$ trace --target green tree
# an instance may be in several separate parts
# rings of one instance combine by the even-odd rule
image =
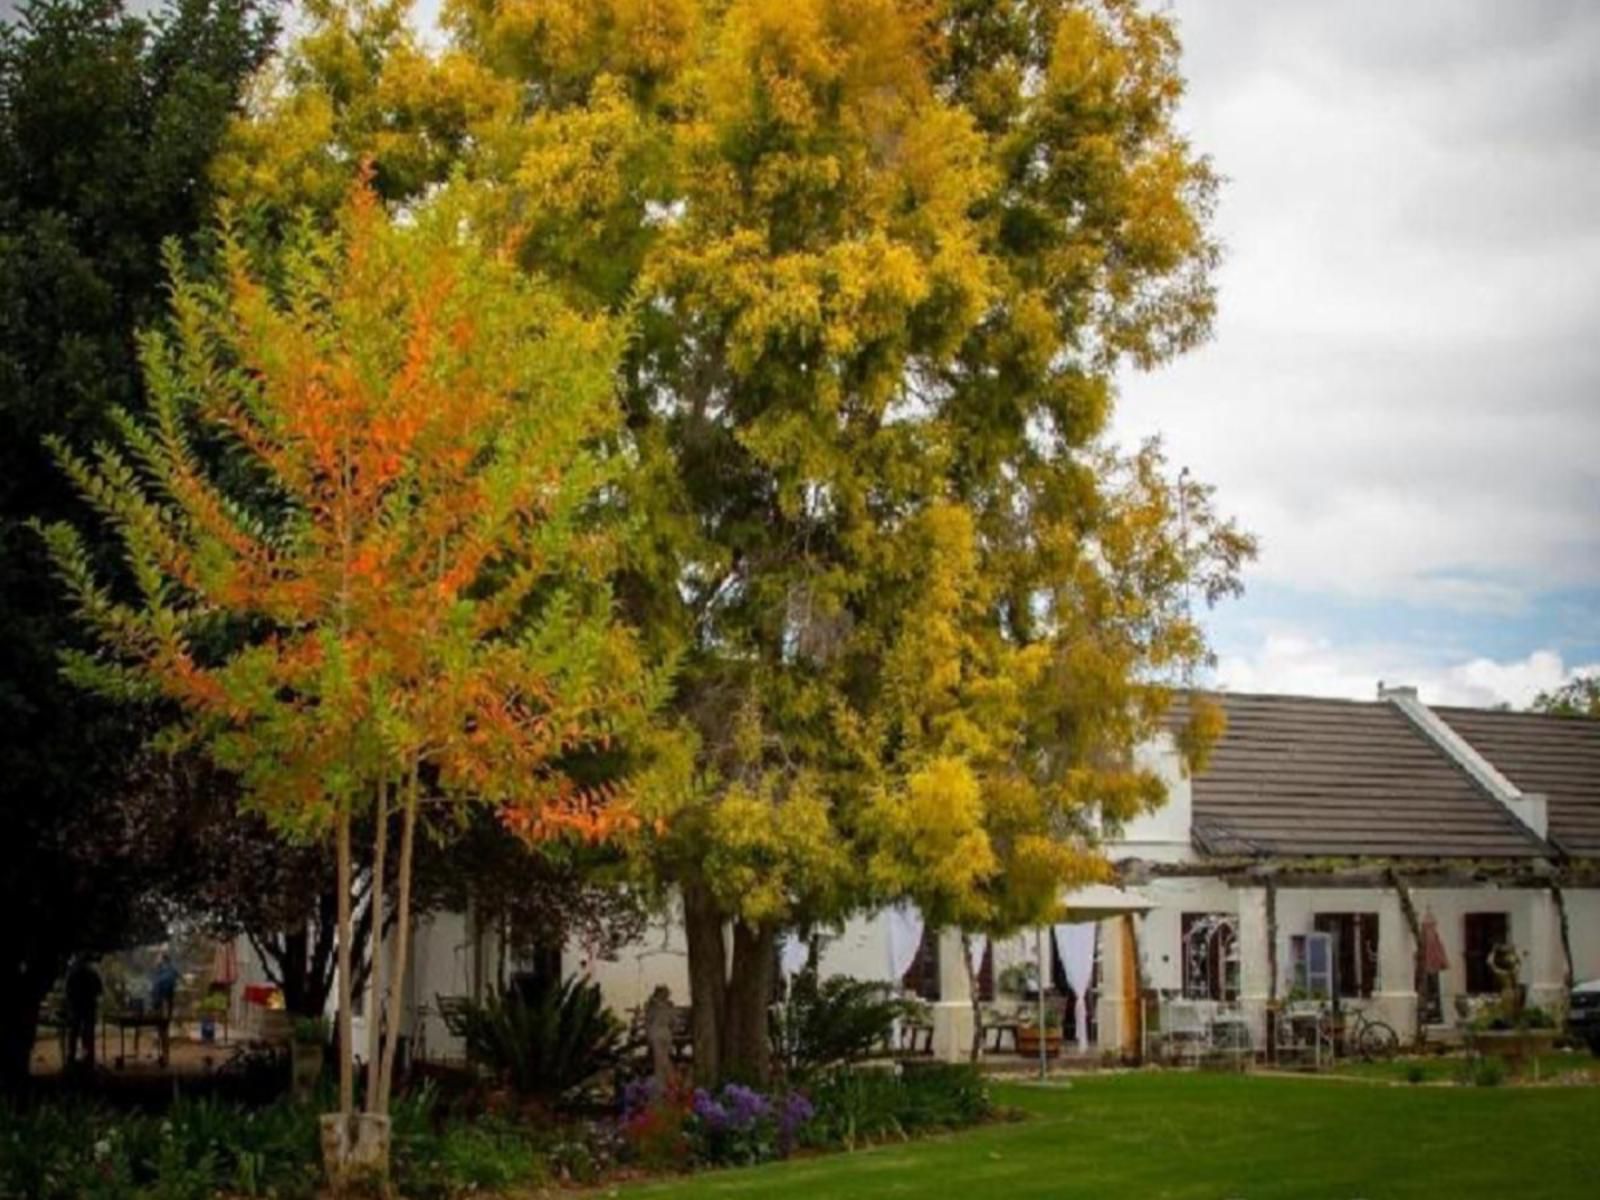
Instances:
[[[1600,717],[1600,674],[1587,674],[1576,676],[1560,687],[1539,694],[1532,703],[1531,707],[1534,711],[1569,716]]]
[[[132,588],[125,595],[103,580],[77,527],[61,521],[44,530],[58,572],[101,647],[65,656],[73,682],[119,701],[158,701],[181,710],[163,744],[199,746],[240,781],[247,802],[285,832],[336,843],[341,1117],[352,1118],[353,826],[359,810],[373,813],[376,836],[370,879],[384,881],[390,814],[400,819],[394,947],[387,969],[387,1013],[399,1019],[407,961],[415,835],[422,803],[486,803],[530,842],[572,834],[602,838],[628,818],[609,788],[580,786],[563,761],[609,744],[647,709],[653,683],[629,634],[614,622],[608,589],[609,537],[591,513],[613,470],[602,440],[618,419],[609,384],[619,338],[613,321],[577,315],[475,238],[456,189],[392,222],[364,182],[339,211],[332,234],[301,225],[267,279],[225,227],[216,283],[183,272],[172,255],[172,331],[142,337],[150,418],[116,414],[118,440],[98,442],[89,458],[54,439],[65,473],[117,537]],[[365,1112],[386,1113],[397,1040],[372,1021]],[[198,446],[225,446],[227,469],[207,471]],[[373,934],[385,928],[384,887],[371,887]],[[346,1125],[357,1148],[382,1123]]]
[[[1156,445],[1123,454],[1103,443],[1118,368],[1155,366],[1208,336],[1217,248],[1208,230],[1217,179],[1174,127],[1182,83],[1172,22],[1130,0],[600,0],[452,0],[445,9],[450,48],[431,60],[372,8],[331,6],[293,59],[293,85],[243,123],[217,170],[238,195],[281,209],[322,191],[330,165],[369,152],[397,197],[455,160],[484,182],[478,226],[581,306],[605,312],[635,304],[640,326],[618,373],[626,422],[617,444],[634,465],[617,493],[638,530],[617,573],[617,596],[655,650],[681,659],[672,711],[688,748],[639,800],[647,818],[634,845],[640,877],[682,897],[688,933],[698,1072],[759,1075],[767,1068],[766,1017],[779,931],[910,895],[934,920],[1000,930],[1051,912],[1060,885],[1097,876],[1096,819],[1121,820],[1160,800],[1160,782],[1132,766],[1131,747],[1157,727],[1171,684],[1207,655],[1190,603],[1231,593],[1252,542],[1216,513],[1205,487],[1172,481]],[[418,81],[428,120],[394,101],[402,80]]]
[[[162,305],[161,242],[188,237],[202,227],[213,194],[206,170],[250,77],[275,39],[274,4],[248,0],[177,0],[150,17],[130,16],[118,0],[29,0],[0,29],[0,310],[0,571],[0,768],[5,781],[7,834],[0,852],[0,901],[8,917],[0,926],[0,1086],[14,1086],[27,1076],[40,1002],[74,950],[110,950],[155,919],[147,900],[164,881],[168,826],[150,819],[160,782],[138,761],[139,722],[124,709],[83,696],[60,679],[55,654],[81,637],[62,605],[38,541],[22,527],[31,517],[81,517],[84,512],[44,450],[46,434],[85,441],[108,433],[110,409],[142,404],[133,335]]]

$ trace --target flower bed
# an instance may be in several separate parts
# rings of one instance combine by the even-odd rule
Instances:
[[[529,1188],[543,1182],[596,1183],[615,1177],[759,1163],[804,1150],[834,1149],[971,1125],[994,1111],[985,1081],[971,1067],[930,1064],[915,1071],[843,1068],[818,1074],[805,1085],[762,1090],[735,1084],[702,1090],[680,1081],[661,1090],[644,1081],[625,1088],[621,1113],[588,1121],[528,1122],[441,1104],[430,1086],[398,1099],[393,1110],[393,1181],[407,1200],[435,1200]],[[130,1113],[86,1104],[46,1105],[24,1110],[0,1109],[0,1195],[55,1200],[139,1200],[150,1195],[198,1200],[217,1195],[311,1200],[321,1183],[316,1120],[329,1101],[322,1095],[310,1103],[281,1102],[256,1109],[212,1100],[175,1102],[164,1115]]]

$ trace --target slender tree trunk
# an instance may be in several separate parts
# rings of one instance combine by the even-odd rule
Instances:
[[[1277,1062],[1277,1027],[1283,1016],[1277,1011],[1278,991],[1278,945],[1277,890],[1276,880],[1269,876],[1265,881],[1265,900],[1267,935],[1268,981],[1268,998],[1266,1028],[1268,1061]]]
[[[352,1025],[353,983],[351,943],[353,932],[351,904],[352,871],[351,850],[351,816],[348,804],[340,801],[336,830],[338,935],[337,951],[338,993],[339,1095],[340,1113],[348,1123],[354,1114],[353,1030]]]
[[[1559,883],[1551,881],[1550,890],[1557,910],[1559,931],[1564,957],[1564,969],[1563,978],[1566,991],[1570,994],[1575,982],[1574,962],[1571,941],[1569,917],[1563,890]]]
[[[697,1081],[708,1085],[719,1081],[722,1072],[721,1051],[728,979],[723,917],[705,886],[697,881],[684,884],[682,888],[685,932],[688,952],[693,1043],[694,1073]]]
[[[734,957],[727,989],[724,1035],[721,1048],[721,1066],[724,1075],[759,1084],[767,1083],[771,1074],[771,1042],[768,1021],[776,974],[777,927],[768,923],[753,927],[741,922],[734,924]]]
[[[983,1032],[979,971],[973,967],[970,949],[970,936],[964,929],[961,934],[961,950],[963,958],[963,964],[969,983],[969,995],[974,1021],[968,1060],[974,1064],[979,1061],[982,1050]]]
[[[1396,870],[1388,869],[1387,874],[1396,895],[1412,939],[1413,957],[1413,989],[1415,997],[1415,1012],[1412,1031],[1412,1041],[1419,1046],[1423,1045],[1425,1031],[1424,1008],[1426,1003],[1427,989],[1426,952],[1420,920],[1409,889]]]
[[[386,783],[380,781],[376,787],[375,806],[376,827],[373,871],[369,897],[373,945],[371,954],[370,987],[370,1002],[368,1006],[366,1107],[368,1111],[384,1111],[374,1102],[379,1093],[381,1070],[383,1011],[381,1001],[383,982],[382,965],[388,816]]]
[[[388,1008],[389,1030],[382,1051],[382,1063],[377,1085],[375,1103],[369,1102],[369,1110],[386,1114],[393,1080],[400,1029],[411,927],[411,880],[418,801],[418,764],[414,759],[406,786],[398,878],[398,896],[394,953],[390,971]]]

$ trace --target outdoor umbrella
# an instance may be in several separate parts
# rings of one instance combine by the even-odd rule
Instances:
[[[1431,911],[1425,915],[1421,924],[1421,938],[1424,970],[1430,974],[1436,974],[1449,968],[1448,956],[1438,930],[1436,919]]]

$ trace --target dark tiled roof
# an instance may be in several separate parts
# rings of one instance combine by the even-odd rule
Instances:
[[[1499,802],[1485,792],[1391,704],[1285,696],[1221,694],[1212,697],[1226,709],[1227,729],[1205,770],[1193,779],[1193,835],[1197,848],[1213,855],[1338,856],[1465,858],[1535,857],[1546,851]]]
[[[1565,853],[1582,856],[1600,856],[1600,721],[1588,718],[1436,706],[1433,710],[1520,790],[1547,796],[1550,836]]]

